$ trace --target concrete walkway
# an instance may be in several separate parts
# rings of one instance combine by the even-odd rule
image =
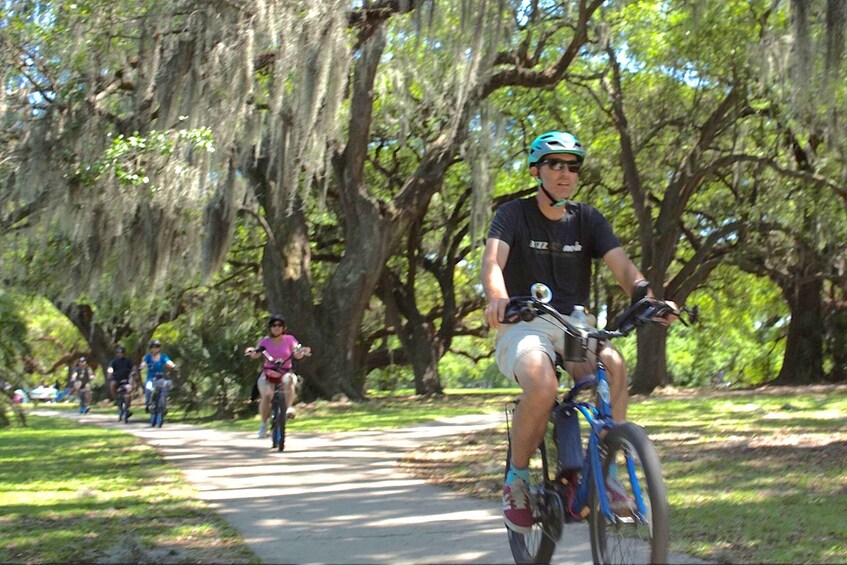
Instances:
[[[157,449],[182,471],[204,500],[241,533],[249,547],[266,563],[513,563],[499,505],[465,496],[428,484],[396,469],[396,460],[404,453],[427,441],[497,425],[503,420],[500,414],[454,418],[406,429],[326,434],[291,433],[282,453],[270,449],[269,440],[258,440],[254,433],[226,432],[167,422],[162,429],[148,427],[141,421],[124,425],[105,415],[81,415],[41,409],[34,414],[72,416],[81,421],[129,431]],[[591,563],[591,555],[586,524],[568,525],[553,558],[554,563]],[[697,562],[684,555],[673,562]]]

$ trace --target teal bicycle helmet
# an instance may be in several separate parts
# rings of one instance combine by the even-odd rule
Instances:
[[[565,153],[575,155],[580,162],[584,161],[586,153],[580,141],[572,134],[568,132],[552,131],[543,134],[536,138],[530,146],[528,161],[530,166],[536,165],[545,155],[556,153]]]

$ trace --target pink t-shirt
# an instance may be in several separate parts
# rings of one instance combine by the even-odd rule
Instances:
[[[297,339],[291,334],[283,334],[281,339],[278,344],[270,336],[265,336],[258,342],[257,347],[263,346],[272,357],[276,360],[285,360],[282,366],[282,372],[284,373],[291,370],[293,357],[292,354],[293,350],[299,343]],[[275,370],[274,362],[268,360],[263,353],[264,367],[265,370],[270,369]]]

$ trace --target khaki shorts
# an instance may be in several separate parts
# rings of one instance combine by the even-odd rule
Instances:
[[[258,379],[257,384],[260,394],[265,395],[269,395],[273,394],[274,387],[274,383],[266,378],[264,371],[263,370]],[[288,372],[283,375],[281,380],[284,386],[290,385],[292,378],[294,383],[296,386],[298,377],[293,372]]]
[[[514,369],[519,359],[524,355],[533,351],[542,351],[548,356],[554,366],[557,354],[564,358],[565,334],[559,323],[547,317],[539,316],[528,322],[521,322],[501,325],[497,332],[495,340],[495,360],[501,372],[511,379],[515,379],[515,373]],[[568,370],[572,372],[572,367],[578,365],[586,367],[580,371],[590,372],[592,365],[586,363],[578,364],[568,363]],[[589,343],[589,350],[596,351],[597,343],[592,339]],[[595,317],[588,315],[588,321],[592,326],[597,322]],[[569,316],[563,316],[569,320]]]

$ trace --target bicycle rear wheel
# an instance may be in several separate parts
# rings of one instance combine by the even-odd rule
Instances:
[[[604,485],[612,474],[626,493],[631,504],[612,510],[614,519],[610,521],[602,513],[596,488],[592,485],[590,503],[589,525],[593,559],[595,563],[609,564],[626,563],[666,563],[669,542],[669,507],[660,462],[654,446],[644,429],[632,423],[625,423],[610,430],[604,442],[601,454]],[[643,509],[637,507],[637,500],[641,500]]]
[[[507,533],[512,554],[516,564],[533,563],[549,563],[562,531],[563,517],[564,511],[560,499],[548,481],[547,452],[546,447],[543,442],[531,457],[529,464],[530,476],[529,489],[534,519],[534,523],[528,532],[524,533],[515,532],[507,527]],[[509,470],[512,450],[511,437],[509,437],[506,461],[505,472]]]

